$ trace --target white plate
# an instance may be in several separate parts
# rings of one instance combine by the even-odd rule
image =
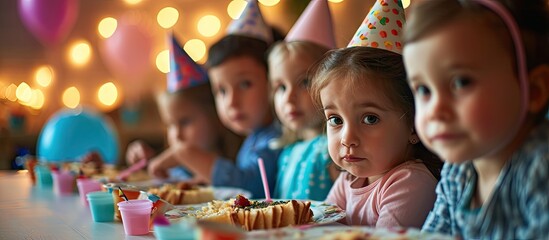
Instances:
[[[313,213],[313,224],[323,224],[332,223],[344,218],[346,215],[345,211],[338,207],[338,206],[318,201],[309,200],[311,203],[311,209]],[[188,217],[189,215],[194,213],[202,208],[202,207],[207,205],[207,202],[202,204],[181,205],[175,206],[176,208],[165,213],[166,217],[172,219],[176,219],[184,217]],[[233,198],[236,195],[232,195]],[[277,199],[276,201],[281,201]]]
[[[235,198],[238,194],[242,195],[247,198],[250,198],[252,194],[248,191],[243,189],[231,187],[212,187],[213,191],[214,197],[217,200],[228,200],[231,198]]]
[[[422,232],[418,229],[393,228],[389,229],[385,228],[375,228],[359,226],[314,226],[306,228],[301,227],[291,227],[268,230],[255,231],[246,233],[246,239],[324,239],[332,239],[336,237],[328,234],[349,234],[354,233],[359,235],[360,239],[436,239],[438,240],[455,239],[450,236],[432,233],[426,233]],[[342,236],[337,236],[341,239],[347,239]]]

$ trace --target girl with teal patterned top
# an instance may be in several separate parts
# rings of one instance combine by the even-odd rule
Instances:
[[[273,92],[275,111],[283,126],[283,136],[274,142],[275,147],[284,147],[279,157],[277,182],[275,186],[274,197],[285,199],[302,199],[321,200],[325,199],[339,173],[329,157],[326,137],[323,133],[323,119],[320,111],[315,108],[308,90],[309,84],[307,73],[309,68],[316,62],[330,49],[335,47],[335,43],[331,29],[331,18],[326,0],[312,1],[312,2],[289,33],[284,42],[279,42],[274,46],[269,55],[269,75]],[[309,23],[311,19],[317,24],[327,23],[330,29],[322,34],[314,33],[316,39],[311,40],[302,34]],[[318,21],[318,14],[322,15],[328,22]],[[310,15],[316,15],[317,19],[312,19]]]

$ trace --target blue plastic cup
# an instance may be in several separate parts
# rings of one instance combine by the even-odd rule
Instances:
[[[36,165],[34,168],[34,172],[36,177],[37,185],[38,187],[43,188],[47,188],[52,187],[53,183],[51,172],[49,168],[47,166],[43,165]]]
[[[91,192],[86,194],[89,204],[93,220],[96,222],[114,222],[114,203],[111,194],[107,192],[97,191],[95,192]]]
[[[183,219],[185,220],[174,221],[169,225],[154,225],[154,234],[157,239],[162,240],[180,240],[182,239],[187,240],[191,240],[196,239],[195,229],[196,225],[195,221],[190,220]]]

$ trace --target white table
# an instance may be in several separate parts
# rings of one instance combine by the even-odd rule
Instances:
[[[57,196],[51,188],[42,189],[36,186],[32,186],[30,179],[26,172],[0,171],[0,239],[53,239],[58,240],[71,239],[156,239],[152,233],[141,236],[126,236],[121,222],[103,223],[93,222],[89,208],[82,204],[77,193],[67,196]]]

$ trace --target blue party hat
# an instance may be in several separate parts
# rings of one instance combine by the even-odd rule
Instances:
[[[269,43],[273,41],[272,31],[270,27],[266,24],[259,8],[257,0],[248,0],[247,5],[238,19],[233,20],[230,24],[227,29],[227,34],[242,35],[259,39]]]
[[[173,34],[171,34],[170,38],[170,71],[167,75],[167,88],[168,92],[175,92],[180,90],[189,88],[209,82],[208,81],[208,77],[206,71],[195,62],[186,52],[181,46]]]

